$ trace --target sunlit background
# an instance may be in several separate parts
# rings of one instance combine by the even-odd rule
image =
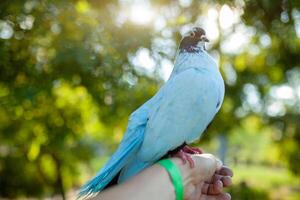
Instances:
[[[8,1],[2,0],[0,4],[0,198],[41,198],[74,199],[75,192],[83,183],[94,175],[115,149],[122,138],[129,114],[154,94],[170,75],[180,38],[195,25],[205,28],[209,41],[208,50],[218,63],[226,84],[226,94],[222,108],[215,120],[198,145],[208,152],[216,154],[228,165],[234,169],[234,185],[229,191],[234,199],[277,200],[300,200],[300,31],[300,2],[284,0],[237,0],[231,1],[155,0],[151,1],[141,0],[71,0],[67,1],[47,0]]]

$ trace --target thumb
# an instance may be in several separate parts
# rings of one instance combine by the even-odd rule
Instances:
[[[192,170],[192,174],[194,177],[194,179],[195,183],[199,183],[201,181],[210,181],[216,171],[220,170],[222,166],[222,162],[217,158],[211,154],[196,154],[192,155],[192,159],[193,159],[195,163],[195,167]]]

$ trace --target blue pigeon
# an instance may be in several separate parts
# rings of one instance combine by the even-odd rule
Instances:
[[[195,27],[187,34],[183,38],[180,44],[174,67],[169,79],[150,100],[146,102],[131,114],[125,134],[118,148],[108,161],[95,177],[84,185],[80,191],[79,196],[90,195],[100,191],[106,187],[113,179],[117,178],[118,183],[123,182],[147,167],[152,165],[171,151],[183,145],[192,143],[200,137],[219,110],[223,101],[224,95],[224,82],[215,61],[206,51],[204,42],[208,42],[205,31],[201,28]]]

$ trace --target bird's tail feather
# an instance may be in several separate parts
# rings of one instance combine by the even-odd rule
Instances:
[[[100,191],[111,181],[124,166],[134,152],[138,149],[141,144],[143,140],[143,132],[144,132],[143,128],[139,127],[138,133],[131,134],[132,137],[127,137],[125,141],[122,141],[122,142],[117,150],[112,156],[110,159],[95,177],[88,182],[80,189],[78,197],[88,196]],[[134,130],[130,130],[128,131],[132,131]]]

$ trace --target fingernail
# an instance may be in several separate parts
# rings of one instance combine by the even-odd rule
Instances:
[[[229,193],[225,193],[226,197],[227,200],[231,200],[231,195]]]

